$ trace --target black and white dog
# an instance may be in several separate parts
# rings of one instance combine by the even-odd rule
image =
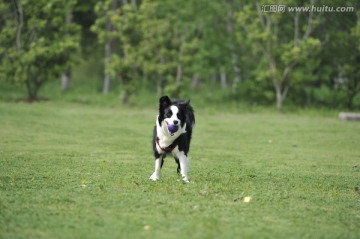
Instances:
[[[189,163],[189,159],[188,155],[189,151],[193,128],[195,124],[195,120],[194,111],[190,104],[190,100],[177,100],[171,101],[168,96],[164,96],[159,99],[159,114],[156,119],[156,126],[154,127],[152,144],[155,158],[155,171],[150,177],[151,180],[155,181],[160,179],[161,175],[161,171],[166,155],[171,155],[174,157],[177,164],[177,172],[181,174],[183,182],[189,183],[188,175]]]

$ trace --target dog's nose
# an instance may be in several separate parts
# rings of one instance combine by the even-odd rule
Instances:
[[[177,125],[179,121],[177,120],[175,120],[173,121],[174,125]]]

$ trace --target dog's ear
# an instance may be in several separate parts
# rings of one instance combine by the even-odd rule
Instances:
[[[163,112],[165,108],[169,107],[171,105],[171,101],[169,97],[167,96],[162,96],[159,100],[159,109],[160,115],[162,111]]]
[[[182,101],[178,104],[181,106],[188,106],[190,104],[190,100],[189,99],[187,100]]]

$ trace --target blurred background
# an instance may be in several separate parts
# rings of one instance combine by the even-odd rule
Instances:
[[[147,0],[36,0],[1,0],[0,8],[0,101],[14,101],[65,100],[75,102],[117,105],[122,104],[148,106],[153,106],[159,96],[167,94],[174,98],[190,98],[199,105],[214,105],[224,107],[273,107],[278,110],[298,108],[322,108],[360,110],[360,17],[358,1],[282,1],[198,0],[194,1],[174,0],[151,1]]]

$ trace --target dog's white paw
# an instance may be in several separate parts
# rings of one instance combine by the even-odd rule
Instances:
[[[161,180],[160,179],[160,174],[156,172],[154,172],[150,177],[149,179],[153,181]]]
[[[184,183],[190,183],[189,179],[188,179],[185,175],[182,179]]]

